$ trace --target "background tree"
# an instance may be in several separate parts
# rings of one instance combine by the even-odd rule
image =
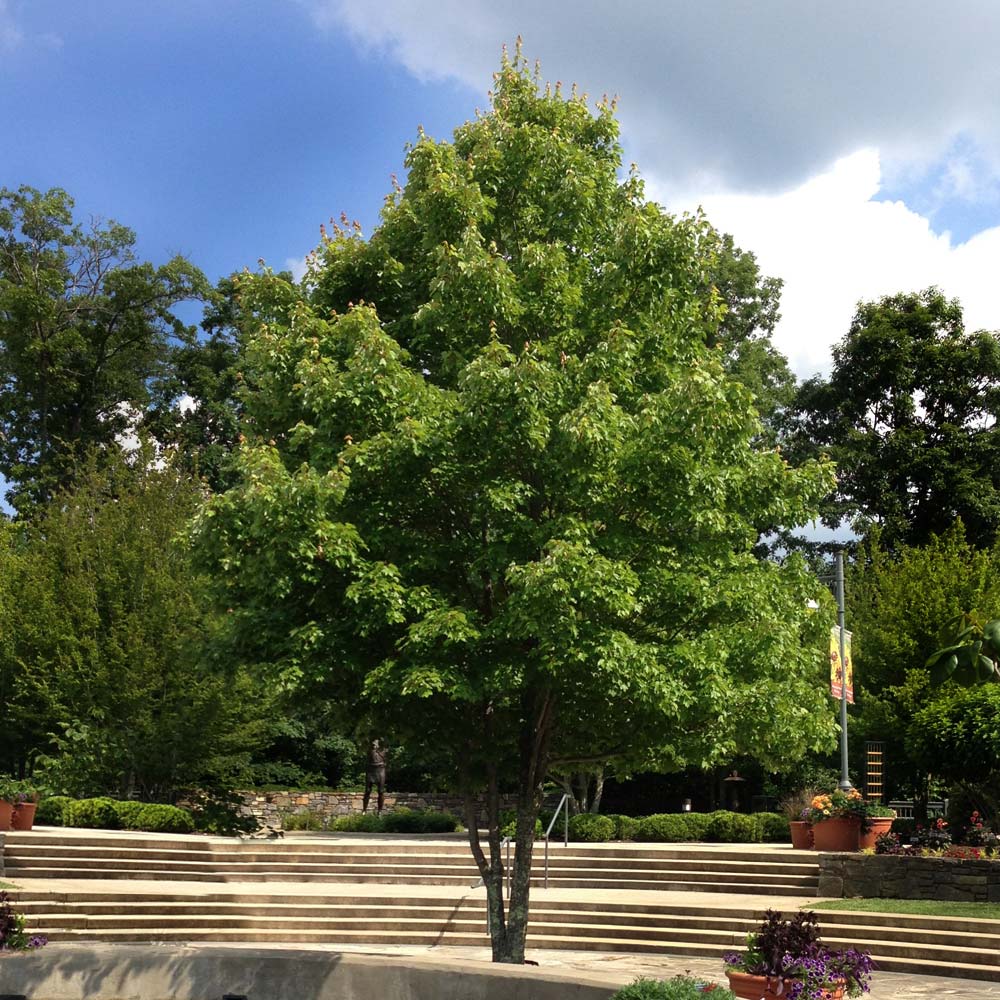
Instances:
[[[797,399],[801,446],[828,452],[838,464],[838,488],[824,514],[824,522],[834,527],[848,519],[861,534],[878,524],[882,546],[921,545],[934,533],[944,533],[959,516],[973,545],[988,546],[995,541],[1000,520],[1000,429],[996,426],[1000,404],[1000,343],[995,333],[965,331],[960,304],[932,288],[920,293],[899,294],[860,304],[847,336],[834,349],[834,365],[829,379],[815,378],[803,385]]]
[[[713,284],[726,308],[716,330],[708,334],[708,346],[722,350],[724,370],[752,392],[771,444],[777,442],[786,410],[795,400],[796,380],[784,355],[774,347],[771,338],[780,316],[779,310],[782,279],[761,275],[754,253],[736,248],[732,235],[725,234],[721,238],[711,275]]]
[[[71,483],[73,460],[92,446],[109,444],[132,427],[148,401],[151,380],[162,371],[171,337],[185,329],[172,310],[178,302],[202,296],[207,289],[202,273],[180,256],[159,267],[135,261],[135,233],[118,223],[93,222],[86,228],[72,222],[73,200],[59,188],[43,193],[24,185],[15,191],[0,188],[0,472],[9,482],[8,498],[21,512],[47,500],[55,490]]]
[[[5,528],[7,540],[14,539],[14,565],[9,544],[4,554],[11,571],[4,583],[7,604],[0,647],[0,675],[11,692],[0,709],[7,768],[18,770],[46,759],[48,783],[74,793],[110,793],[168,800],[181,786],[201,782],[213,785],[232,781],[246,772],[252,749],[265,747],[271,739],[268,692],[257,691],[244,672],[230,670],[210,658],[219,620],[202,596],[203,582],[193,573],[187,548],[176,541],[201,499],[197,483],[169,468],[153,468],[148,446],[129,457],[117,450],[82,465],[75,487],[64,491],[28,524],[19,522]]]
[[[241,410],[239,398],[242,353],[238,331],[238,305],[235,294],[235,282],[232,276],[221,280],[206,302],[200,334],[194,327],[179,331],[171,346],[161,375],[153,382],[151,403],[143,418],[142,427],[175,455],[180,467],[199,477],[215,492],[232,483],[228,470],[228,460],[238,439]]]
[[[932,769],[927,768],[927,756],[918,753],[911,738],[913,719],[939,695],[926,666],[929,655],[951,635],[955,620],[963,611],[996,608],[1000,593],[1000,550],[975,548],[967,539],[960,522],[940,536],[932,536],[924,546],[903,546],[892,554],[880,546],[878,532],[860,548],[848,578],[848,618],[854,633],[854,655],[860,696],[851,730],[859,753],[866,738],[885,742],[887,792],[891,795],[913,795],[921,804],[926,801]]]
[[[392,732],[441,751],[466,798],[471,849],[486,883],[495,959],[523,961],[535,820],[549,763],[579,761],[593,754],[595,736],[608,736],[601,760],[667,739],[678,756],[698,761],[743,747],[766,754],[827,741],[834,731],[817,661],[802,634],[828,627],[805,607],[821,588],[797,558],[780,565],[755,557],[756,519],[801,524],[833,480],[824,466],[790,467],[775,451],[754,446],[763,432],[749,392],[724,374],[718,353],[705,346],[720,317],[719,297],[708,291],[718,240],[701,219],[672,219],[644,200],[637,176],[619,181],[620,152],[612,107],[539,89],[519,59],[502,65],[489,111],[456,131],[453,143],[421,138],[407,155],[407,186],[391,194],[371,239],[348,227],[325,240],[306,279],[307,301],[294,286],[267,272],[240,282],[247,364],[256,391],[247,395],[247,440],[236,455],[240,483],[208,503],[195,528],[201,557],[221,586],[235,651],[247,661],[272,663],[285,683],[335,682],[343,700],[358,700]],[[517,789],[516,851],[510,904],[504,905],[498,793],[506,779]],[[483,790],[488,804],[488,851],[480,840],[471,797]]]

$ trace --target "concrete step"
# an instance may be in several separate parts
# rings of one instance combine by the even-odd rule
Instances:
[[[482,946],[485,942],[485,907],[482,898],[331,896],[276,899],[258,891],[245,894],[211,893],[194,897],[164,892],[119,895],[113,891],[68,893],[20,892],[18,906],[25,912],[31,928],[61,941],[212,941],[388,944],[445,944]],[[607,901],[592,898],[535,899],[529,937],[532,947],[715,956],[741,944],[759,916],[741,905],[717,907],[699,905],[693,892],[691,904]],[[1000,982],[1000,921],[841,911],[820,911],[823,939],[834,947],[856,947],[871,951],[883,969],[960,976]]]

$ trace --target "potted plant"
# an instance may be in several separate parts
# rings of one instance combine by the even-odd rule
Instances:
[[[890,808],[879,803],[867,803],[866,808],[866,814],[863,820],[859,835],[859,848],[863,850],[874,848],[879,837],[891,831],[893,821],[896,817],[895,811]]]
[[[789,820],[789,824],[793,849],[810,849],[813,845],[812,827],[808,817],[810,805],[816,794],[815,788],[804,788],[788,796],[780,802],[779,807],[783,815]]]
[[[17,792],[18,783],[6,776],[0,775],[0,832],[10,829]]]
[[[10,826],[11,830],[26,831],[32,829],[36,811],[39,794],[37,789],[27,781],[13,782],[16,787],[14,794],[14,807]]]
[[[873,965],[869,954],[852,949],[842,950],[828,948],[820,942],[816,913],[801,912],[786,920],[776,911],[768,910],[758,930],[748,935],[746,949],[742,952],[726,953],[723,958],[732,993],[745,1000],[840,1000],[843,996],[856,997],[869,990]]]
[[[861,828],[867,821],[868,808],[860,792],[854,788],[846,790],[837,789],[832,792],[818,794],[811,801],[808,815],[813,827],[814,848],[822,851],[858,851]]]

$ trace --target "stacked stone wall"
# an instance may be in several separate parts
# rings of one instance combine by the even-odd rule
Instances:
[[[1000,902],[1000,861],[913,856],[824,853],[819,855],[820,873],[818,891],[819,896],[853,898],[860,897],[972,902]]]
[[[326,820],[362,812],[363,793],[335,791],[290,791],[244,791],[237,793],[243,800],[240,812],[257,820],[259,826],[268,826],[281,829],[283,815],[309,811],[320,815]],[[459,796],[443,793],[385,792],[384,811],[402,807],[415,810],[438,810],[452,813],[460,818],[464,818],[464,800]],[[485,802],[480,799],[477,803],[477,813],[480,823],[486,823]],[[515,801],[513,796],[502,797],[501,809],[514,808]],[[376,796],[373,791],[369,805],[369,812],[375,808]]]

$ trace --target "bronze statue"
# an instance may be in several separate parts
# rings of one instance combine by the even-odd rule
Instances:
[[[373,785],[377,788],[377,814],[380,815],[383,810],[387,767],[387,750],[378,738],[372,740],[367,757],[365,787],[363,801],[363,812],[367,813],[370,798]]]

